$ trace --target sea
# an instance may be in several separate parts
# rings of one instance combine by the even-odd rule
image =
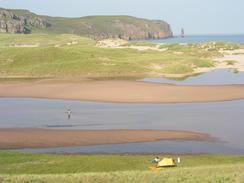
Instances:
[[[233,43],[244,44],[244,34],[242,35],[187,35],[183,38],[180,36],[176,36],[172,38],[165,39],[149,40],[149,41],[162,44],[189,44],[198,43],[215,42],[224,42]]]

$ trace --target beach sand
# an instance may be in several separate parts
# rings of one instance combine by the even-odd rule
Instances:
[[[31,148],[61,147],[78,146],[96,145],[107,144],[117,144],[141,142],[148,142],[164,140],[187,140],[208,141],[212,141],[216,140],[207,134],[194,132],[182,131],[174,131],[152,130],[60,130],[38,129],[31,129],[11,128],[9,129],[0,129],[0,149],[8,149]]]
[[[92,81],[52,80],[41,80],[41,81],[18,83],[0,83],[0,97],[33,98],[62,99],[79,100],[88,101],[107,102],[130,103],[179,103],[202,102],[224,101],[231,100],[244,99],[244,85],[202,86],[180,86],[167,84],[153,83],[149,83],[137,81],[123,81],[119,80],[101,81]]]

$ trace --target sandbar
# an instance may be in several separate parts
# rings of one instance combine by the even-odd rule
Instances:
[[[136,142],[149,142],[165,140],[181,140],[188,141],[186,140],[205,141],[215,141],[216,139],[207,134],[203,133],[184,131],[158,130],[98,130],[66,130],[46,129],[42,129],[8,128],[2,128],[0,131],[0,149],[9,149],[32,148],[38,148],[59,147],[82,146],[94,145],[111,144],[138,143]]]
[[[151,83],[136,81],[117,80],[93,81],[89,81],[55,80],[42,80],[44,81],[17,83],[0,83],[0,97],[9,98],[34,98],[57,99],[77,100],[86,101],[106,102],[115,103],[181,103],[204,102],[208,102],[223,101],[244,99],[244,85],[221,85],[199,86],[180,86],[169,84]]]

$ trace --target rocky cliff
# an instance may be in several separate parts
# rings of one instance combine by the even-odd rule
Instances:
[[[128,40],[137,39],[155,39],[172,37],[173,33],[172,32],[169,24],[163,21],[159,20],[149,20],[137,18],[129,16],[95,16],[76,18],[68,18],[56,17],[40,16],[26,10],[12,10],[4,9],[0,8],[0,32],[13,33],[30,33],[34,31],[41,32],[66,33],[75,34],[90,37],[95,39],[119,38]]]
[[[82,32],[87,35],[96,39],[117,38],[128,40],[141,39],[156,39],[172,37],[173,35],[169,24],[163,21],[157,20],[149,20],[143,19],[127,16],[95,16],[91,17],[84,17],[80,19],[84,27]]]
[[[34,28],[40,29],[44,29],[50,26],[51,26],[46,20],[30,12],[23,10],[24,11],[14,10],[12,11],[4,9],[0,9],[0,32],[13,33],[31,33],[31,30]]]

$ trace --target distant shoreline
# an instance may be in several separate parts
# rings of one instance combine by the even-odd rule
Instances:
[[[216,141],[216,139],[207,134],[203,133],[193,132],[188,131],[154,130],[89,130],[57,130],[41,129],[33,128],[35,129],[17,128],[0,128],[0,149],[10,149],[33,148],[63,147],[78,146],[100,145],[111,144],[123,144],[128,143],[151,142],[165,140],[181,140],[186,141],[190,140],[203,141]]]

